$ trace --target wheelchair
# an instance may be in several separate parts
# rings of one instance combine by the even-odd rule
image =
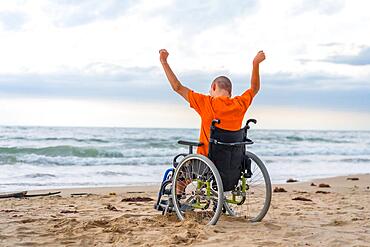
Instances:
[[[269,210],[272,194],[270,177],[264,164],[257,155],[247,150],[246,146],[254,143],[248,138],[247,132],[250,128],[249,123],[257,123],[256,119],[249,119],[246,123],[245,127],[237,131],[230,131],[219,128],[215,125],[221,122],[216,119],[212,121],[210,133],[209,152],[208,157],[198,154],[193,154],[193,147],[199,147],[203,143],[178,140],[178,144],[189,146],[189,153],[180,153],[173,158],[173,166],[165,171],[158,195],[158,198],[154,207],[164,215],[171,212],[176,212],[177,217],[181,220],[194,220],[202,224],[215,225],[222,213],[247,219],[252,222],[257,222],[262,220]]]

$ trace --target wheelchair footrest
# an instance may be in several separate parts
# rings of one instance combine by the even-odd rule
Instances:
[[[162,214],[173,212],[173,204],[172,206],[170,202],[170,206],[168,200],[161,200],[160,203],[155,206],[155,207],[158,211],[162,211],[164,213]]]

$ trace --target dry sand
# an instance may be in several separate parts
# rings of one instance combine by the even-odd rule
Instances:
[[[203,226],[190,221],[179,222],[175,215],[162,216],[160,212],[153,210],[154,201],[148,202],[122,202],[121,199],[139,196],[156,199],[157,186],[145,187],[70,189],[63,189],[61,196],[38,197],[19,199],[0,199],[0,246],[163,246],[191,245],[196,246],[370,246],[370,174],[322,179],[313,181],[317,186],[321,183],[329,184],[331,188],[320,188],[310,185],[312,181],[308,182],[277,185],[272,187],[282,187],[288,192],[282,193],[273,193],[272,205],[268,214],[261,223],[250,223],[245,220],[223,215],[216,226]],[[94,194],[79,196],[69,196],[75,192],[88,192]],[[291,200],[296,197],[304,197],[312,200],[312,202]],[[358,177],[357,181],[347,180],[348,177]],[[331,193],[315,193],[318,191],[326,191]]]

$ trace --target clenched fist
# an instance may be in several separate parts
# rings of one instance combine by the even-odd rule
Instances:
[[[160,51],[159,49],[160,57],[160,61],[161,63],[165,63],[167,62],[167,58],[169,54],[166,49],[161,49]]]
[[[253,64],[257,65],[263,61],[265,60],[265,54],[262,50],[258,52],[253,61]]]

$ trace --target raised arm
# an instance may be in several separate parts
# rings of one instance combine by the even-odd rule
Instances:
[[[254,96],[257,94],[260,88],[260,80],[259,69],[259,65],[264,59],[265,61],[265,55],[263,51],[259,51],[255,57],[253,61],[253,66],[251,80],[251,87],[253,95]]]
[[[181,82],[179,81],[167,62],[167,58],[169,54],[166,49],[162,49],[159,51],[160,55],[160,61],[165,72],[167,78],[170,83],[173,90],[179,94],[187,101],[189,101],[188,99],[188,95],[189,89],[181,84]]]

